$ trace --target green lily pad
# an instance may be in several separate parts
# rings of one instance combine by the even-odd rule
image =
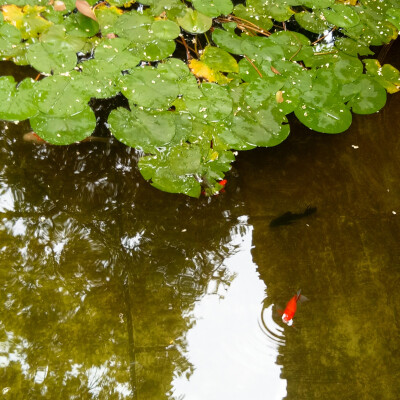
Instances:
[[[132,42],[130,46],[130,50],[143,61],[159,61],[171,56],[174,52],[176,46],[174,40],[165,40],[159,39],[151,42],[141,43],[136,43]]]
[[[243,54],[242,49],[243,39],[235,34],[236,33],[226,31],[221,29],[214,29],[212,36],[213,41],[221,48],[233,54],[237,54],[238,55]]]
[[[90,93],[87,89],[91,84],[90,79],[83,77],[75,71],[65,76],[58,75],[47,77],[38,82],[35,86],[35,91],[33,99],[40,111],[51,116],[63,117],[72,115],[81,111],[84,109],[91,97]]]
[[[306,61],[313,57],[313,51],[311,47],[311,43],[308,38],[301,34],[296,32],[286,31],[281,31],[273,34],[269,37],[269,40],[276,44],[280,46],[283,51],[285,58],[291,61]]]
[[[158,20],[153,22],[150,29],[152,31],[156,38],[168,40],[177,38],[178,37],[180,33],[180,26],[173,21],[169,20]]]
[[[374,54],[367,45],[366,45],[359,41],[354,40],[350,38],[343,37],[335,40],[335,47],[336,47],[344,53],[349,55],[352,56],[357,57],[358,55],[363,56],[370,55]]]
[[[149,29],[154,20],[153,18],[147,15],[141,14],[133,9],[132,11],[125,13],[119,17],[116,21],[114,25],[115,33],[120,37],[128,39],[136,43],[146,43],[155,39],[155,35],[149,32]]]
[[[154,153],[157,147],[161,147],[165,146],[171,142],[175,135],[176,130],[174,113],[168,111],[153,113],[149,111],[141,110],[136,107],[131,111],[121,108],[112,111],[108,119],[108,123],[112,134],[121,142],[127,145],[144,151],[150,153]]]
[[[232,100],[227,89],[214,83],[203,83],[200,88],[201,92],[201,98],[194,98],[188,97],[185,99],[185,103],[190,113],[196,117],[199,118],[206,123],[210,123],[217,122],[224,119],[232,113]]]
[[[22,38],[21,32],[15,27],[12,25],[5,23],[0,26],[0,54],[3,52],[8,52],[6,51],[12,50],[13,47],[21,42]]]
[[[335,3],[335,0],[302,0],[298,2],[300,3],[300,4],[310,8],[317,9],[323,9],[329,7]]]
[[[355,10],[353,6],[350,6],[342,4],[333,4],[330,9],[326,9],[322,11],[323,14],[328,22],[339,27],[345,28],[349,28],[357,25],[360,21],[359,15]]]
[[[33,130],[43,139],[51,144],[60,145],[66,145],[81,141],[92,134],[96,125],[96,118],[91,108],[87,104],[80,112],[73,115],[60,117],[50,116],[46,114],[40,113],[30,119],[30,123]]]
[[[117,67],[112,63],[106,63],[102,60],[90,59],[79,64],[81,73],[77,78],[77,81],[83,81],[86,86],[86,96],[100,99],[103,98],[109,98],[117,95],[120,91],[119,86],[117,85],[121,76],[121,67]]]
[[[32,97],[33,95],[35,82],[28,78],[24,79],[17,87],[13,76],[2,76],[0,79],[0,119],[14,121],[24,120],[34,115],[38,112],[36,105],[32,101]]]
[[[249,105],[253,108],[257,108],[261,106],[267,99],[270,100],[271,96],[275,96],[278,91],[282,88],[285,82],[285,78],[279,76],[275,77],[271,77],[259,78],[255,80],[248,85],[245,90],[244,99],[248,105]]]
[[[38,71],[42,73],[49,74],[53,73],[55,74],[70,71],[76,66],[77,60],[76,52],[69,44],[62,40],[55,40],[53,41],[36,43],[28,47],[27,58],[30,64]]]
[[[151,180],[151,185],[161,190],[171,193],[180,193],[197,198],[201,195],[201,186],[199,181],[192,175],[178,175],[172,172],[168,162],[169,161],[168,154],[157,152],[157,154],[140,158],[139,163],[138,162],[139,169],[144,179]]]
[[[375,79],[380,85],[386,89],[388,93],[395,93],[400,91],[400,71],[388,63],[381,66],[378,60],[372,59],[367,59],[363,61],[366,67],[367,74]]]
[[[329,27],[323,15],[319,12],[312,12],[304,11],[295,14],[295,18],[299,25],[304,29],[314,33],[322,33]]]
[[[348,108],[342,103],[325,104],[321,106],[317,105],[316,106],[315,101],[311,104],[304,104],[295,110],[296,117],[306,126],[318,132],[331,134],[342,133],[350,127],[352,120],[352,115]]]
[[[196,10],[210,17],[217,17],[221,15],[226,15],[232,13],[233,7],[231,0],[192,0],[192,3]]]
[[[80,13],[71,13],[64,21],[64,25],[67,31],[67,33],[73,36],[88,38],[93,36],[97,34],[99,30],[99,26],[98,22],[97,22],[92,19],[87,17]]]
[[[357,114],[371,114],[376,112],[383,108],[386,102],[387,95],[386,94],[386,90],[376,81],[371,77],[363,75],[356,81],[342,86],[340,93],[348,102],[347,106],[351,107],[353,112]]]
[[[134,104],[148,108],[168,108],[178,95],[179,93],[179,88],[178,83],[167,74],[152,67],[140,67],[134,69],[130,75],[126,75],[121,78],[119,85],[121,92]]]
[[[238,4],[234,9],[233,14],[238,17],[246,21],[250,22],[262,30],[267,32],[273,27],[273,23],[271,19],[265,14],[258,14],[254,7],[246,7],[242,4]]]
[[[284,57],[284,51],[281,45],[276,43],[268,38],[255,36],[253,37],[247,37],[243,40],[241,48],[242,49],[242,53],[249,57],[249,58],[260,62],[263,61],[271,61],[281,59]]]
[[[392,23],[399,31],[400,29],[400,8],[391,8],[386,11],[386,13],[388,21]]]
[[[236,111],[232,119],[231,125],[228,129],[231,131],[230,135],[235,137],[245,142],[249,145],[249,148],[257,146],[268,147],[277,145],[286,139],[290,131],[290,127],[284,112],[280,110],[275,101],[271,98],[271,101],[265,101],[261,107],[257,108],[252,108],[248,106],[239,107]],[[230,136],[223,136],[225,140]],[[234,149],[235,142],[231,144]]]
[[[127,70],[133,68],[139,64],[140,59],[132,50],[130,46],[130,41],[126,39],[120,38],[115,38],[113,39],[102,39],[98,44],[96,48],[94,53],[95,59],[104,63],[105,64],[112,64],[117,71]]]
[[[193,34],[198,34],[206,32],[211,28],[212,24],[212,19],[208,16],[196,10],[190,9],[192,8],[187,8],[186,13],[181,17],[177,17],[177,21],[182,28],[186,31]]]

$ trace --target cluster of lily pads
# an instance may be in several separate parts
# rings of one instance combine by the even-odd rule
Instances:
[[[110,0],[101,2],[78,0],[1,0],[0,29],[0,57],[20,65],[30,65],[39,72],[36,80],[27,78],[17,83],[12,76],[0,76],[0,119],[12,121],[29,120],[32,128],[46,142],[57,145],[68,145],[91,136],[96,125],[96,118],[88,103],[92,99],[108,99],[121,94],[129,101],[129,109],[120,106],[111,112],[107,122],[112,135],[125,144],[142,151],[139,168],[144,178],[161,190],[197,197],[202,193],[213,195],[222,188],[221,181],[235,159],[235,151],[277,145],[288,137],[290,129],[286,115],[293,113],[305,125],[315,131],[332,134],[345,131],[352,123],[352,113],[365,114],[377,112],[386,104],[386,93],[400,90],[400,74],[396,68],[375,59],[370,47],[388,44],[397,37],[400,29],[400,0],[247,0],[245,4],[234,5],[231,0],[142,0],[138,1]]]

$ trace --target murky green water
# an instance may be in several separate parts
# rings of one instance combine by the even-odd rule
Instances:
[[[228,180],[226,193],[212,199],[194,200],[157,191],[144,182],[136,170],[134,153],[117,143],[86,143],[66,148],[33,145],[21,139],[28,126],[1,123],[0,154],[0,399],[185,399],[189,400],[296,399],[397,399],[400,388],[400,304],[398,289],[400,282],[400,96],[392,95],[385,109],[379,114],[356,117],[349,133],[333,136],[307,132],[298,125],[293,125],[290,140],[275,148],[251,151],[240,156]],[[293,328],[284,325],[278,312],[300,287],[309,300],[299,306]],[[302,213],[308,204],[317,208],[317,212],[290,225],[270,228],[270,220],[286,212]]]

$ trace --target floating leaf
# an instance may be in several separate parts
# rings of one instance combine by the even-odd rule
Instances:
[[[85,107],[79,112],[69,116],[57,117],[41,113],[30,119],[30,123],[33,130],[44,140],[49,143],[57,145],[66,145],[81,141],[91,135],[96,125],[96,118],[93,112],[89,106],[85,104]]]
[[[133,68],[139,64],[140,59],[131,48],[129,40],[121,38],[116,38],[112,39],[102,39],[96,47],[94,55],[96,60],[101,61],[104,63],[110,63],[114,65],[115,69],[119,71],[126,70]]]
[[[239,70],[238,65],[235,59],[229,53],[224,50],[217,47],[211,46],[207,46],[202,54],[200,59],[207,65],[211,68],[217,71],[226,72],[238,72]]]
[[[400,8],[389,8],[386,12],[387,17],[390,23],[391,22],[399,31],[400,29]]]
[[[386,104],[386,90],[377,82],[371,77],[363,75],[356,81],[342,86],[340,93],[348,102],[348,106],[351,107],[353,112],[359,114],[370,114],[379,111]]]
[[[238,36],[234,33],[230,32],[220,29],[214,29],[212,36],[213,41],[221,48],[231,53],[239,55],[243,54],[242,47],[243,39]]]
[[[128,98],[131,103],[148,108],[168,108],[178,95],[179,93],[179,86],[175,79],[171,79],[167,74],[152,67],[142,67],[132,70],[132,73],[121,78],[119,85],[122,93]]]
[[[21,42],[22,37],[21,33],[17,28],[12,25],[5,23],[0,26],[0,53],[6,53],[14,48],[15,46]]]
[[[103,36],[107,35],[109,33],[114,33],[115,28],[114,25],[119,17],[123,11],[114,6],[109,7],[104,3],[97,6],[94,11],[96,15],[97,20],[99,24],[100,30]]]
[[[309,128],[322,133],[334,134],[343,132],[349,128],[352,121],[352,117],[351,113],[345,105],[341,103],[331,103],[333,104],[326,103],[322,105],[318,105],[314,98],[313,103],[305,103],[300,107],[295,110],[295,114],[298,119]],[[320,91],[315,94],[322,95]]]
[[[247,6],[246,8],[243,4],[238,4],[234,9],[233,14],[243,20],[244,25],[247,25],[247,21],[248,22],[263,31],[267,32],[273,27],[273,23],[271,19],[265,14],[261,14],[257,13],[254,7]]]
[[[248,37],[243,41],[241,46],[242,54],[244,54],[250,58],[259,62],[266,61],[271,61],[280,59],[284,58],[284,51],[281,45],[274,43],[274,41],[269,38],[255,36],[253,37]]]
[[[128,39],[137,43],[146,43],[154,39],[153,35],[149,33],[149,29],[154,20],[150,16],[141,14],[134,10],[125,13],[117,19],[114,26],[115,28],[115,33],[120,37]]]
[[[221,15],[226,15],[232,12],[233,6],[231,0],[192,0],[192,3],[196,10],[210,17],[217,17]]]
[[[200,88],[201,92],[201,98],[193,98],[187,97],[185,100],[188,110],[196,117],[207,123],[217,122],[224,119],[232,113],[232,101],[226,88],[213,83],[203,83]]]
[[[187,8],[186,13],[181,17],[177,17],[177,21],[182,28],[186,31],[190,33],[197,34],[207,32],[211,27],[212,23],[212,19],[208,16],[207,16],[196,10],[190,9],[192,8]]]
[[[360,22],[360,18],[354,8],[354,7],[341,4],[333,4],[330,9],[326,9],[322,11],[324,16],[328,22],[339,27],[345,28],[349,28],[355,26]]]
[[[313,57],[313,51],[310,45],[310,41],[305,36],[301,34],[296,32],[286,31],[282,31],[272,34],[269,38],[269,40],[279,46],[283,51],[285,58],[291,61],[306,61]]]
[[[378,83],[386,89],[388,93],[394,93],[400,91],[400,73],[398,69],[389,64],[384,64],[382,67],[378,60],[372,59],[367,59],[363,61],[366,67],[367,73],[368,75],[373,77]]]
[[[72,115],[81,111],[84,109],[91,97],[90,93],[87,89],[91,84],[90,78],[84,77],[75,71],[67,76],[58,75],[45,78],[38,82],[35,86],[35,90],[34,99],[40,111],[51,116],[63,117]]]
[[[297,3],[299,3],[307,7],[312,8],[321,9],[329,7],[335,3],[335,0],[302,0]]]
[[[76,50],[63,38],[54,37],[47,40],[43,40],[28,47],[27,58],[29,62],[34,68],[40,72],[48,74],[54,73],[55,74],[72,70],[75,66],[77,62]]]
[[[45,11],[47,9],[45,7],[37,6],[33,6],[27,5],[22,8],[18,7],[13,4],[8,5],[2,5],[2,13],[5,21],[10,23],[20,30],[23,39],[27,39],[37,37],[41,33],[48,29],[52,24],[41,16],[41,12]]]
[[[177,38],[179,36],[180,32],[180,27],[174,21],[166,20],[158,20],[153,22],[150,29],[154,34],[156,38],[168,40]]]
[[[298,23],[302,28],[314,33],[323,33],[328,27],[328,25],[325,18],[321,12],[312,12],[304,11],[295,14],[295,18]]]
[[[342,37],[341,38],[337,38],[335,41],[335,47],[336,47],[344,53],[348,54],[349,55],[357,57],[357,55],[364,56],[374,54],[369,48],[368,46],[359,41],[354,40],[350,38]]]
[[[64,25],[66,29],[68,34],[79,37],[89,38],[97,34],[99,30],[99,26],[98,22],[79,13],[71,13],[64,21]]]
[[[263,107],[257,108],[242,108],[236,112],[232,119],[232,124],[230,128],[231,134],[235,136],[248,144],[250,149],[255,146],[271,147],[277,145],[286,139],[290,132],[290,128],[285,114],[281,112],[275,101],[264,102]],[[234,142],[231,147],[234,148]]]
[[[165,146],[172,141],[176,133],[175,118],[174,113],[167,111],[155,113],[149,111],[139,110],[136,106],[131,111],[121,108],[112,111],[108,120],[112,134],[121,142],[129,146],[140,149],[149,153],[154,153],[157,147],[161,147]]]
[[[2,76],[0,79],[0,119],[14,121],[24,120],[36,114],[38,110],[34,103],[32,101],[34,81],[28,78],[24,79],[17,87],[13,77],[9,76]]]

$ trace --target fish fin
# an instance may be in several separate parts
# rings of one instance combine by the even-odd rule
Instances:
[[[301,294],[300,293],[298,300],[298,302],[302,303],[303,302],[309,301],[309,299],[305,296]]]

